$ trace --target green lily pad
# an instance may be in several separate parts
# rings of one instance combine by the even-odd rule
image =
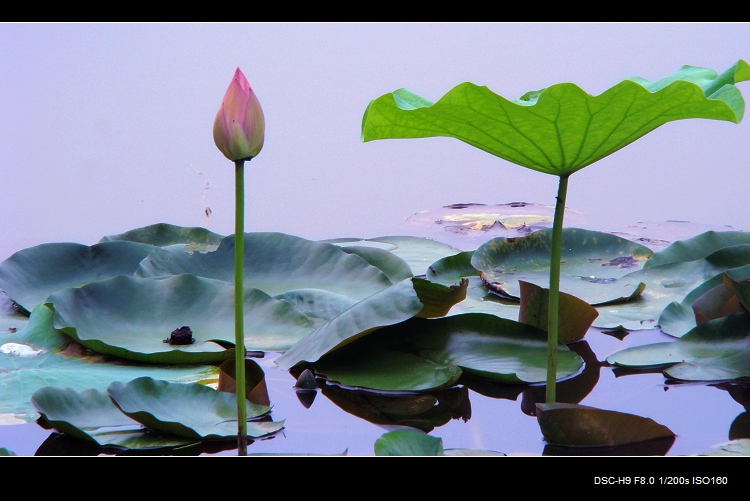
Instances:
[[[413,276],[412,269],[405,261],[389,251],[375,247],[354,245],[350,246],[340,246],[345,252],[358,255],[367,261],[367,262],[383,271],[392,283],[396,283]]]
[[[379,328],[401,322],[417,315],[423,308],[411,279],[407,279],[359,302],[326,324],[310,333],[291,347],[274,362],[281,368],[287,370],[302,362],[314,362],[330,351],[341,347]]]
[[[750,65],[741,60],[720,75],[709,69],[685,66],[674,74],[653,83],[636,77],[622,81],[598,96],[591,96],[573,83],[556,84],[541,90],[526,93],[518,100],[510,101],[492,92],[486,87],[467,82],[459,84],[434,103],[405,89],[400,89],[371,101],[362,118],[361,141],[397,138],[452,137],[513,163],[541,172],[558,176],[569,175],[613,153],[660,126],[671,121],[693,118],[702,118],[740,123],[744,113],[744,102],[739,91],[733,84],[750,79]]]
[[[386,236],[370,239],[340,238],[324,241],[346,248],[350,246],[369,246],[386,250],[404,260],[410,267],[414,276],[423,276],[427,271],[428,266],[433,262],[445,257],[461,252],[460,250],[452,246],[426,238],[409,236]]]
[[[692,261],[705,258],[719,250],[735,245],[750,244],[750,233],[738,231],[707,231],[688,239],[675,242],[664,249],[655,253],[644,265],[645,268],[676,262],[681,262]]]
[[[49,296],[48,302],[55,311],[54,326],[90,349],[99,353],[142,362],[179,364],[192,363],[211,363],[234,357],[234,286],[220,281],[184,274],[176,276],[149,279],[124,276],[103,280],[77,288],[65,289]],[[287,301],[274,299],[258,289],[246,288],[244,300],[246,325],[245,347],[252,350],[282,350],[288,348],[313,329],[313,322]],[[182,327],[188,327],[194,340],[192,344],[173,343],[171,333]]]
[[[32,395],[31,402],[40,414],[41,423],[62,433],[84,440],[94,442],[103,447],[108,446],[131,448],[142,448],[144,443],[149,447],[173,447],[187,445],[196,441],[194,439],[187,439],[174,436],[149,433],[141,424],[122,413],[114,404],[106,392],[93,389],[77,391],[70,388],[50,387],[42,387]]]
[[[547,346],[548,342],[546,332],[528,325],[487,314],[473,313],[430,319],[414,318],[398,325],[382,329],[325,356],[312,364],[317,372],[342,385],[388,391],[422,391],[444,388],[454,384],[464,371],[493,381],[517,384],[539,383],[546,381]],[[563,344],[558,344],[558,378],[563,379],[578,373],[584,365],[582,359]]]
[[[606,233],[565,227],[563,234],[560,280],[560,291],[579,298],[593,306],[610,303],[627,301],[639,295],[645,287],[640,281],[627,278],[632,272],[641,268],[643,264],[653,253],[650,249],[634,242]],[[490,288],[509,298],[518,300],[520,296],[519,281],[530,282],[544,288],[549,288],[551,240],[551,230],[543,229],[520,238],[498,238],[490,240],[475,250],[471,258],[471,265],[483,274],[483,278]]]
[[[184,245],[186,251],[198,251],[203,252],[215,250],[224,236],[215,233],[200,227],[185,227],[164,223],[159,223],[135,229],[120,234],[105,236],[99,242],[124,240],[143,243],[159,247],[163,247],[175,245]]]
[[[537,407],[537,420],[546,442],[557,445],[582,447],[603,446],[615,446],[640,442],[656,439],[675,437],[674,433],[668,428],[651,419],[631,414],[568,403],[539,403]]]
[[[328,243],[311,241],[306,239],[281,233],[260,232],[245,234],[244,286],[256,288],[272,296],[298,289],[315,288],[325,290],[360,300],[392,285],[387,275],[381,270],[356,254],[346,252],[339,247]],[[216,251],[205,253],[170,252],[164,249],[157,249],[145,259],[135,274],[140,277],[156,277],[188,273],[234,284],[234,235],[223,238]]]
[[[139,377],[127,383],[116,381],[109,385],[107,392],[114,403],[124,414],[150,429],[169,434],[192,439],[221,440],[238,436],[237,403],[235,394],[216,390],[200,384],[177,384],[146,377]],[[270,414],[270,406],[256,405],[246,400],[247,424],[247,437],[258,438],[272,434],[283,428],[284,422],[258,421]]]
[[[3,346],[11,344],[25,349],[9,350],[0,350],[0,415],[8,415],[24,421],[31,422],[39,418],[39,414],[31,403],[31,396],[40,388],[49,387],[70,388],[76,391],[88,389],[105,390],[113,380],[127,380],[140,376],[148,375],[173,382],[187,382],[210,381],[217,379],[217,368],[210,365],[179,366],[167,365],[158,366],[130,365],[119,363],[97,363],[103,357],[82,358],[66,355],[66,348],[70,340],[68,336],[53,327],[52,320],[54,313],[48,306],[41,304],[32,311],[27,327],[15,333],[3,337]]]
[[[44,244],[18,251],[0,264],[0,286],[13,301],[29,312],[54,292],[69,287],[78,287],[94,281],[118,275],[132,275],[139,267],[141,261],[157,247],[142,243],[123,241],[111,241],[88,246],[75,243],[54,243]]]
[[[665,366],[663,372],[666,376],[677,380],[692,381],[724,381],[750,377],[750,313],[737,313],[706,322],[697,326],[675,341],[656,343],[628,348],[617,352],[607,357],[607,362],[618,367],[656,367]]]
[[[374,447],[375,456],[443,456],[444,454],[442,438],[431,436],[424,432],[416,430],[396,430],[386,433],[376,440]]]

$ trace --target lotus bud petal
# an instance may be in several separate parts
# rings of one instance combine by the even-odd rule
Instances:
[[[227,90],[214,122],[213,134],[215,143],[221,152],[231,161],[248,160],[258,155],[264,145],[265,122],[264,115],[260,103],[245,76],[238,67]]]

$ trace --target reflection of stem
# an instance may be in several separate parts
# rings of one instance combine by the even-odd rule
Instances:
[[[557,199],[554,214],[550,262],[550,279],[548,313],[548,359],[546,389],[546,403],[554,403],[556,398],[557,347],[558,341],[560,269],[561,260],[563,221],[568,180],[568,174],[560,177]]]
[[[235,369],[237,410],[238,422],[238,456],[247,456],[247,433],[245,373],[245,355],[243,310],[244,246],[244,160],[236,160],[235,165],[235,197],[236,201],[235,224],[234,273],[235,337]]]

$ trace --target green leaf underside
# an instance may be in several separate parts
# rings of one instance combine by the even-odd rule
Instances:
[[[635,78],[624,80],[597,96],[591,96],[573,83],[560,83],[539,91],[529,92],[518,100],[510,101],[492,92],[486,87],[467,82],[457,85],[434,103],[402,88],[371,101],[363,115],[361,141],[401,138],[453,137],[510,162],[544,173],[560,176],[569,175],[615,152],[665,123],[677,120],[700,118],[740,123],[744,113],[744,101],[735,83],[750,79],[750,66],[741,59],[734,66],[720,75],[709,69],[685,66],[676,73],[656,82]]]

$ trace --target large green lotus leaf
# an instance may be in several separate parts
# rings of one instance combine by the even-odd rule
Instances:
[[[186,250],[193,250],[202,252],[215,250],[224,236],[200,227],[185,227],[164,223],[159,223],[131,230],[124,233],[102,237],[100,242],[121,240],[138,242],[160,247],[184,244]]]
[[[411,279],[407,279],[377,293],[351,307],[338,316],[301,339],[274,361],[282,369],[287,370],[301,362],[314,362],[327,353],[343,346],[379,328],[401,322],[417,315],[423,308]]]
[[[386,236],[370,239],[342,238],[325,241],[345,248],[351,246],[370,246],[389,251],[404,260],[411,267],[413,276],[421,276],[425,274],[429,265],[441,258],[461,252],[458,248],[427,238],[408,236]]]
[[[518,100],[510,101],[492,92],[486,87],[467,82],[459,84],[434,103],[405,89],[386,94],[370,102],[363,116],[361,130],[361,141],[397,138],[453,137],[510,162],[541,172],[558,176],[569,175],[613,153],[662,125],[672,121],[694,118],[712,119],[740,123],[744,113],[744,101],[735,83],[750,79],[750,66],[741,59],[735,65],[720,75],[709,69],[685,66],[674,74],[652,83],[636,77],[624,80],[597,96],[591,96],[573,83],[560,83],[538,91],[528,92]]]
[[[545,440],[549,444],[584,447],[601,446],[615,446],[665,438],[675,437],[674,433],[668,428],[651,419],[631,414],[568,403],[539,403],[537,407],[537,420]]]
[[[0,415],[9,415],[27,422],[35,421],[40,416],[31,404],[30,398],[39,389],[47,386],[64,387],[80,390],[91,388],[103,390],[114,380],[126,380],[145,375],[177,382],[213,381],[217,378],[217,368],[211,365],[177,366],[153,366],[97,363],[84,359],[64,355],[63,349],[70,340],[66,335],[54,328],[52,321],[54,313],[48,306],[41,304],[32,311],[27,327],[17,332],[3,337],[3,346],[13,345],[13,350],[0,350]]]
[[[360,300],[388,287],[393,284],[384,272],[356,254],[351,254],[332,244],[307,240],[299,237],[273,232],[245,233],[244,286],[259,289],[272,296],[296,289],[315,288],[345,295],[354,299]],[[234,284],[234,236],[230,235],[222,240],[216,251],[205,253],[170,252],[160,248],[145,259],[135,274],[141,277],[153,277],[188,273]]]
[[[41,388],[32,395],[31,402],[38,412],[45,427],[53,428],[57,431],[81,439],[94,442],[103,447],[108,446],[131,448],[175,447],[188,445],[196,441],[169,435],[156,434],[146,430],[142,424],[128,417],[115,406],[106,391],[91,389],[77,390],[49,386]]]
[[[664,249],[656,253],[644,263],[644,268],[675,262],[679,262],[692,261],[705,258],[719,250],[732,246],[744,244],[750,244],[750,233],[739,231],[707,231],[688,239],[674,242]]]
[[[29,312],[54,292],[64,288],[81,286],[90,282],[118,275],[132,275],[139,267],[141,261],[152,251],[159,248],[143,243],[123,241],[102,242],[91,246],[74,243],[54,243],[44,244],[18,251],[0,264],[0,286],[11,299]]]
[[[54,326],[90,349],[99,353],[142,362],[179,364],[192,363],[211,363],[234,357],[235,322],[234,315],[234,286],[220,281],[184,274],[176,276],[150,279],[122,276],[96,282],[77,288],[64,289],[51,295],[47,301],[55,311]],[[246,288],[244,297],[245,345],[249,350],[284,350],[313,329],[313,322],[287,301],[274,299],[258,289]],[[170,344],[171,332],[184,326],[189,327],[195,340],[192,344]]]
[[[376,456],[443,456],[444,454],[442,438],[431,436],[424,432],[416,430],[395,430],[386,433],[377,439],[374,445],[374,452]]]
[[[594,306],[607,303],[627,301],[640,294],[645,286],[639,281],[626,278],[642,267],[643,262],[654,253],[644,246],[608,233],[572,228],[564,228],[563,233],[560,279],[560,291],[579,298]],[[495,238],[483,244],[471,256],[471,265],[482,273],[489,287],[512,299],[520,299],[519,281],[526,281],[544,288],[549,288],[551,241],[552,229],[544,229],[519,238]]]
[[[750,244],[738,244],[720,249],[704,257],[690,261],[673,262],[647,267],[633,273],[631,278],[646,283],[646,288],[642,297],[648,307],[642,310],[644,314],[648,312],[649,318],[656,318],[661,329],[666,333],[679,338],[697,324],[691,304],[710,289],[722,283],[724,272],[736,273],[736,280],[743,280],[750,277]]]
[[[613,365],[623,367],[649,367],[668,366],[663,371],[665,375],[673,379],[689,381],[724,381],[750,377],[750,313],[737,313],[706,322],[697,326],[687,333],[674,341],[657,343],[628,348],[617,352],[607,357],[607,362]]]
[[[226,439],[238,436],[237,407],[236,395],[230,393],[216,390],[210,387],[195,383],[187,384],[177,384],[148,377],[140,377],[125,383],[117,381],[111,383],[107,389],[107,393],[118,408],[126,415],[150,429],[192,439]],[[247,434],[248,438],[257,438],[275,433],[283,428],[284,422],[264,421],[255,421],[270,414],[270,407],[254,404],[246,400]]]

